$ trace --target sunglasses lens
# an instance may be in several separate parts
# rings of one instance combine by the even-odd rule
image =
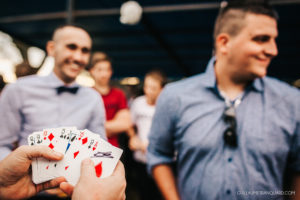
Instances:
[[[232,147],[237,147],[237,138],[236,134],[235,129],[234,129],[230,127],[226,129],[224,133],[224,139],[225,143]]]

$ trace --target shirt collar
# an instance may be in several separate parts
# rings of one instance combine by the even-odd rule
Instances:
[[[263,78],[257,78],[252,82],[251,86],[253,89],[259,92],[262,92],[263,90]]]
[[[216,89],[217,87],[216,81],[216,77],[214,67],[216,61],[216,57],[213,57],[210,59],[205,72],[205,81],[204,83],[207,88],[211,88]],[[263,90],[263,79],[261,78],[256,78],[251,84],[249,88],[251,88],[259,92],[262,92]]]
[[[217,58],[213,57],[210,59],[205,72],[204,75],[204,85],[208,88],[215,88],[216,86],[216,78],[214,68],[214,66],[216,59]]]
[[[47,76],[45,78],[47,82],[50,87],[55,88],[62,86],[71,87],[79,87],[79,83],[78,85],[75,81],[70,84],[66,85],[62,80],[60,80],[54,72],[52,72]]]

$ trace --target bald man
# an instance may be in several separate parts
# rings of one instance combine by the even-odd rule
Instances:
[[[46,48],[48,55],[54,57],[54,66],[53,71],[49,76],[43,77],[34,75],[18,79],[16,83],[10,84],[4,89],[0,99],[0,125],[1,129],[0,138],[0,161],[9,154],[13,148],[13,143],[17,141],[21,145],[27,144],[27,137],[30,133],[48,128],[64,126],[75,126],[79,129],[87,129],[100,134],[102,138],[106,138],[104,126],[105,118],[105,114],[102,100],[98,93],[91,88],[83,87],[75,83],[75,79],[86,66],[89,61],[92,42],[91,38],[85,30],[76,26],[67,25],[60,27],[55,30],[51,41],[48,42]]]

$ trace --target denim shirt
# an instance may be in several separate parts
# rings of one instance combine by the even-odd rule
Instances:
[[[147,157],[149,173],[155,165],[173,163],[176,155],[177,177],[177,185],[181,199],[185,200],[214,199],[270,199],[270,197],[283,198],[283,196],[274,194],[278,191],[282,191],[284,172],[286,168],[300,172],[300,94],[299,90],[275,79],[266,77],[261,79],[255,79],[244,93],[242,101],[236,110],[238,148],[231,148],[223,142],[223,134],[227,126],[223,118],[223,114],[226,107],[225,101],[216,86],[216,79],[214,71],[215,58],[211,58],[205,73],[167,85],[159,97],[149,137],[149,142]]]

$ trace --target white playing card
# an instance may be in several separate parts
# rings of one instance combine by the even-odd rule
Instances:
[[[59,129],[51,128],[53,129],[44,129],[43,132],[43,145],[47,146],[52,149],[56,151],[58,151],[59,142],[60,142],[58,135],[58,133]],[[47,160],[43,159],[38,159],[39,165],[39,175],[42,182],[55,178],[50,166],[51,166],[52,161]]]
[[[39,182],[38,169],[38,163],[36,158],[32,160],[32,179],[35,183],[38,182]],[[38,144],[35,143],[37,142],[36,137],[37,134],[41,134],[41,132],[34,132],[28,136],[28,142],[29,146],[33,146]]]
[[[65,155],[67,146],[68,146],[69,140],[71,139],[71,135],[78,131],[77,130],[76,127],[63,127],[61,128],[57,128],[53,130],[56,134],[57,136],[58,142],[54,148],[52,149]],[[50,168],[49,171],[53,175],[55,174],[55,177],[58,177],[60,174],[54,173],[53,170],[56,172],[59,165],[60,161],[56,162],[55,161],[51,161],[51,163],[49,167]]]
[[[64,153],[67,144],[66,139],[62,139],[61,137],[64,132],[66,136],[67,135],[74,130],[76,130],[76,127],[67,127],[65,128],[56,128],[44,129],[42,133],[43,133],[41,137],[42,140],[41,145],[45,145],[54,150],[61,153]],[[43,158],[39,158],[38,160],[37,158],[38,166],[38,170],[39,178],[38,183],[44,182],[50,180],[54,178],[59,177],[59,174],[55,173],[55,169],[56,163],[55,161],[50,161]]]
[[[70,162],[68,159],[69,154],[70,150],[74,148],[73,146],[75,145],[75,146],[77,145],[77,141],[80,135],[80,131],[76,130],[72,129],[74,130],[68,130],[66,135],[61,139],[64,144],[64,152],[63,150],[64,155],[64,159],[60,161],[57,162],[56,169],[56,173],[60,176],[65,176],[65,172],[66,162]]]
[[[93,133],[87,130],[81,130],[83,131],[78,131],[78,138],[73,142],[71,146],[68,150],[65,156],[66,157],[63,162],[62,160],[63,165],[61,165],[59,170],[62,175],[66,178],[68,182],[74,185],[76,184],[79,178],[80,174],[80,169],[81,161],[86,158],[90,157],[92,150],[93,152],[93,147],[98,142],[96,141],[100,138],[99,135]]]
[[[114,146],[110,144],[106,141],[102,139],[99,139],[99,144],[98,146],[92,155],[91,158],[93,160],[95,167],[97,177],[104,178],[110,176],[113,172],[122,154],[123,150]]]
[[[49,161],[43,158],[36,158],[32,163],[32,174],[33,182],[37,184],[43,182],[47,179],[47,180],[51,180],[50,179],[44,178],[45,174],[40,172],[44,167],[44,163],[46,163]],[[48,142],[46,137],[49,135],[45,135],[45,132],[41,132],[35,132],[29,136],[29,140],[31,141],[35,140],[35,144],[33,145],[45,145],[51,148],[50,142]],[[31,144],[33,144],[32,142]]]
[[[104,140],[98,135],[86,129],[84,130],[77,130],[76,127],[60,127],[62,128],[45,129],[41,132],[35,132],[28,136],[28,144],[32,146],[35,145],[45,145],[54,150],[64,154],[64,158],[60,161],[51,161],[41,158],[38,159],[32,162],[33,182],[37,184],[47,181],[60,176],[64,176],[70,184],[74,185],[78,182],[80,175],[81,161],[86,158],[91,158],[95,165],[95,169],[97,177],[103,178],[111,175],[122,153],[122,150],[109,144],[108,142]]]
[[[75,186],[79,179],[80,175],[80,168],[82,160],[89,157],[90,155],[90,153],[88,149],[86,148],[82,148],[81,146],[77,145],[72,145],[68,151],[64,160],[64,165],[62,169],[63,173],[64,176],[69,183]]]

